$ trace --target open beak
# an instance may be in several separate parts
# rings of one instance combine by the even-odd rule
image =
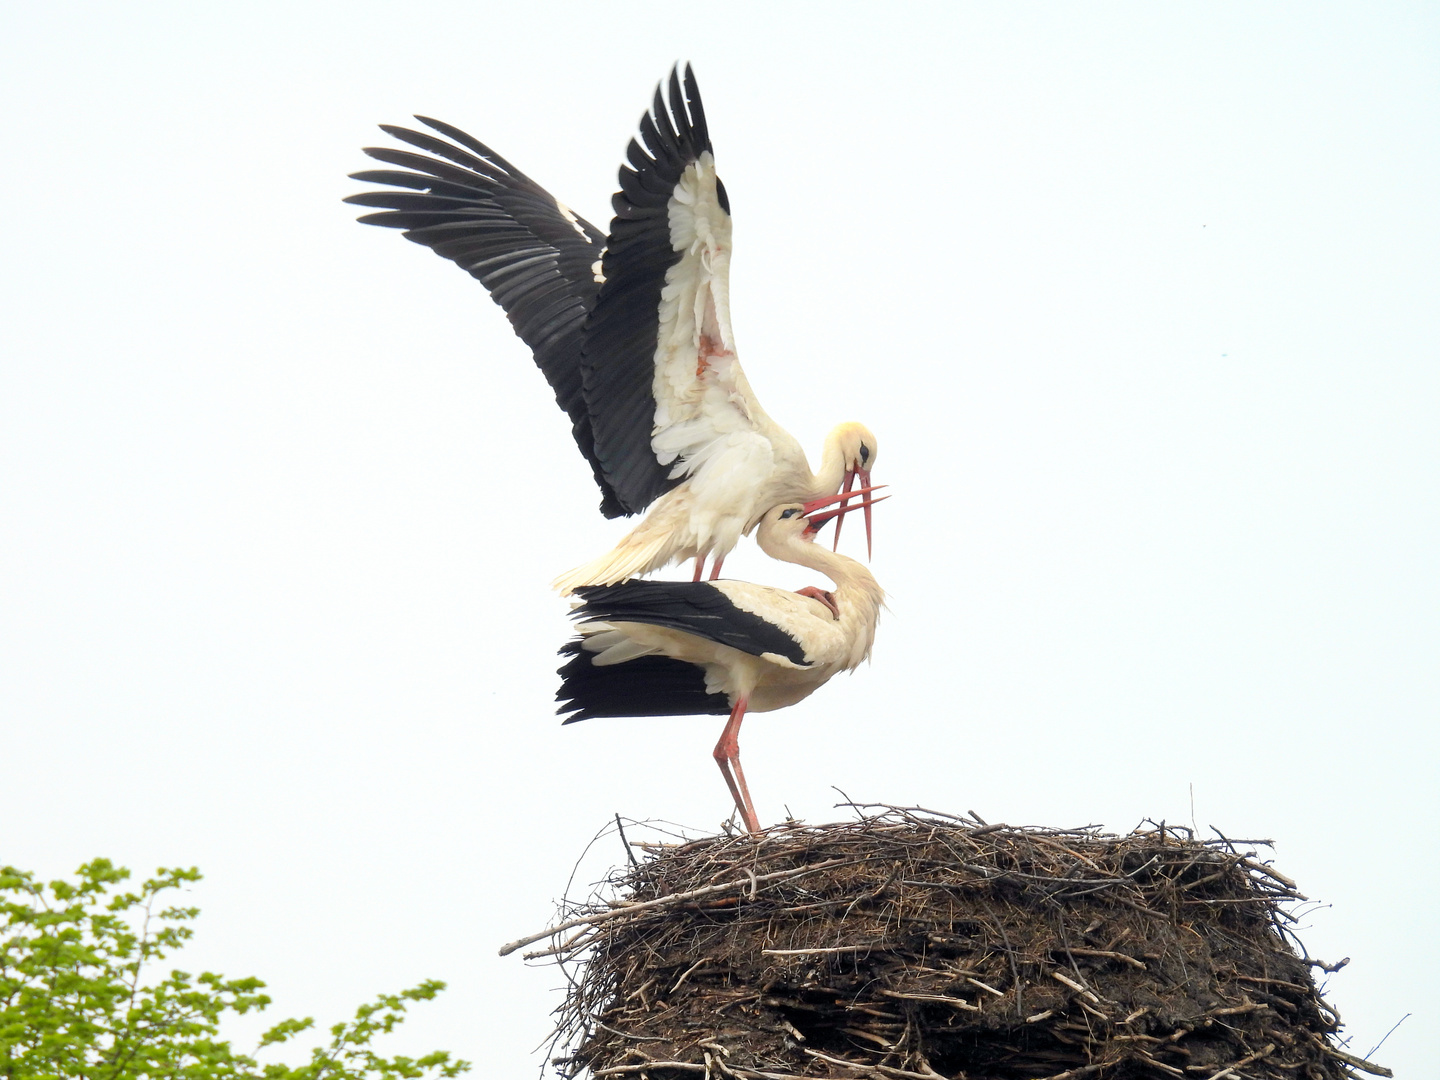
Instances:
[[[807,518],[820,509],[839,502],[843,508],[850,500],[865,496],[888,487],[888,485],[877,485],[843,491],[839,493],[820,497],[803,503],[803,512]],[[860,509],[860,503],[853,506],[848,509]]]
[[[808,531],[815,533],[832,519],[837,520],[837,528],[844,515],[855,510],[864,510],[868,520],[872,505],[889,497],[871,498],[870,494],[886,485],[874,487],[868,486],[804,503],[804,512],[809,525]],[[818,512],[824,507],[838,502],[840,505],[823,512]],[[858,497],[861,501],[852,503],[849,501]]]
[[[846,471],[841,492],[842,499],[841,506],[848,504],[848,496],[860,493],[852,491],[858,477],[862,490],[870,490],[870,469],[853,469]],[[865,511],[865,523],[867,534],[867,560],[873,556],[873,522],[870,507],[874,503],[866,503],[863,507]],[[838,544],[843,522],[843,518],[836,522],[833,550],[838,550]]]

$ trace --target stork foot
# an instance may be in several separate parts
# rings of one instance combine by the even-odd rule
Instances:
[[[797,595],[808,597],[817,600],[823,604],[831,611],[834,618],[838,619],[840,615],[833,593],[814,586],[809,586],[796,591]]]

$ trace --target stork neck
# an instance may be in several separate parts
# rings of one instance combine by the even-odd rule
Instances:
[[[884,601],[884,592],[868,569],[857,561],[827,550],[819,544],[794,533],[779,539],[762,529],[758,538],[761,546],[771,557],[808,567],[826,575],[834,584],[834,606],[838,616],[838,629],[848,645],[848,653],[841,662],[844,669],[853,669],[868,657],[873,643],[877,620]]]
[[[844,454],[841,445],[845,425],[840,425],[830,431],[826,438],[822,448],[819,470],[815,475],[815,497],[832,494],[839,489],[846,471]]]
[[[856,590],[882,595],[877,580],[864,565],[853,559],[828,550],[819,543],[793,534],[779,540],[762,529],[757,538],[762,550],[773,558],[803,566],[817,571],[830,578],[839,594]]]

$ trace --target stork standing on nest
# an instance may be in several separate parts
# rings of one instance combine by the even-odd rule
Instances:
[[[839,672],[855,669],[870,653],[884,594],[868,568],[812,542],[820,526],[850,510],[867,508],[871,499],[818,514],[818,505],[843,499],[840,494],[805,505],[795,503],[773,507],[760,521],[756,539],[769,556],[816,570],[833,580],[833,593],[810,588],[797,593],[742,581],[676,582],[641,581],[577,588],[580,637],[561,650],[572,658],[560,670],[562,685],[557,695],[566,724],[589,718],[701,714],[730,715],[713,753],[748,832],[759,832],[759,824],[738,757],[738,732],[746,712],[770,711],[798,703]]]
[[[439,120],[416,118],[443,137],[386,125],[382,130],[428,154],[385,148],[365,149],[372,158],[410,171],[374,170],[352,174],[355,179],[402,189],[364,192],[345,201],[382,210],[359,218],[365,223],[404,229],[406,238],[429,247],[477,277],[503,309],[547,378],[602,491],[601,512],[610,517],[650,512],[611,552],[561,576],[554,584],[566,594],[582,585],[611,584],[693,557],[697,581],[710,557],[716,579],[725,556],[771,507],[868,485],[878,446],[872,432],[856,422],[836,426],[824,443],[819,472],[813,472],[799,442],[764,413],[737,360],[729,312],[730,211],[726,191],[718,176],[697,83],[687,64],[682,85],[678,67],[669,75],[668,103],[660,88],[628,149],[608,238],[478,140]]]

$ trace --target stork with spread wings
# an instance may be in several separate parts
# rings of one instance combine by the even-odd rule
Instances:
[[[602,491],[601,511],[608,517],[649,513],[612,551],[562,576],[554,583],[564,594],[584,585],[610,585],[694,557],[696,581],[710,558],[717,578],[724,558],[773,506],[868,487],[878,444],[861,423],[840,424],[825,439],[819,472],[813,472],[800,444],[768,416],[755,397],[737,359],[729,312],[730,211],[726,191],[718,176],[698,87],[690,66],[670,72],[667,96],[659,89],[629,146],[608,238],[480,141],[441,121],[416,117],[439,136],[388,125],[383,130],[420,151],[369,147],[370,157],[400,168],[354,173],[357,180],[389,186],[346,201],[375,209],[360,221],[395,228],[470,272],[503,308],[549,382]]]

